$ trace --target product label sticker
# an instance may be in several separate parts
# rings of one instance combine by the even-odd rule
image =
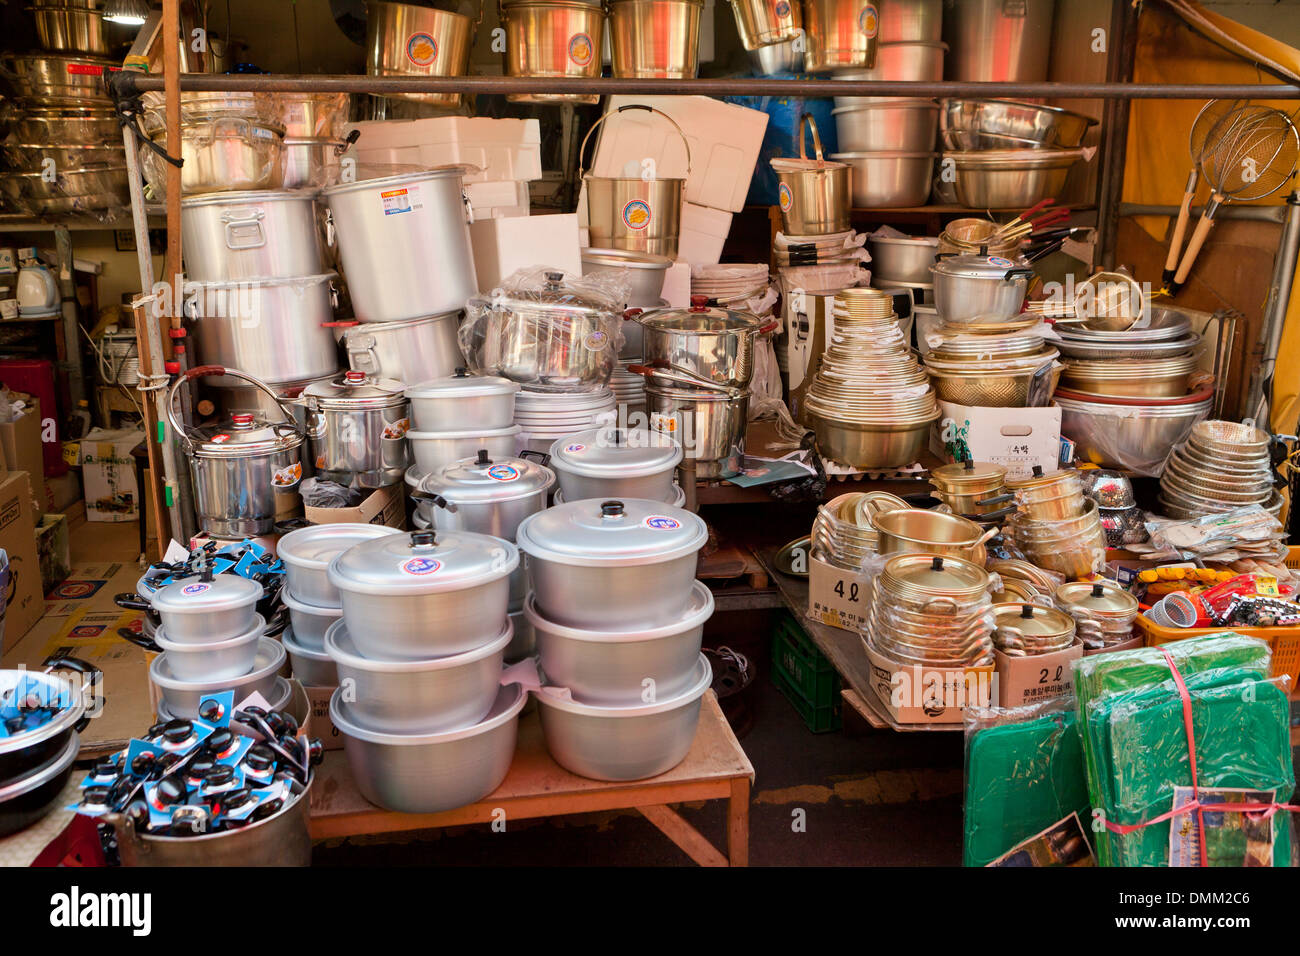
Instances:
[[[584,346],[591,351],[601,351],[607,346],[609,339],[607,333],[602,330],[596,330],[589,333],[584,339]]]
[[[422,576],[436,573],[442,566],[441,562],[432,558],[415,557],[406,559],[399,564],[399,571],[415,576]]]
[[[989,264],[1003,268],[1008,268],[1013,267],[1014,263],[1010,260],[1006,258],[998,256],[991,256],[988,260]]]
[[[487,469],[486,474],[489,478],[496,481],[505,482],[514,481],[520,477],[520,473],[518,469],[511,465],[499,464],[494,465]]]
[[[792,192],[788,184],[784,183],[780,183],[779,188],[779,203],[780,207],[783,212],[789,212],[793,202]]]
[[[213,444],[223,444],[229,441],[231,436],[226,433],[222,433],[215,435],[210,439]]]
[[[578,33],[571,37],[568,44],[568,55],[571,61],[576,65],[585,67],[591,63],[594,55],[594,44],[590,36],[585,33]]]
[[[403,418],[386,424],[382,434],[383,439],[394,440],[404,438],[409,428],[409,419]]]
[[[790,15],[791,9],[790,4],[785,0],[779,0],[773,9],[778,18],[784,18]]]
[[[563,450],[567,453],[572,454],[579,454],[585,451],[587,446],[581,443],[572,443],[565,446]]]
[[[627,228],[637,231],[645,230],[651,222],[652,212],[648,203],[641,199],[632,199],[624,206],[621,214],[622,220]]]
[[[437,42],[430,34],[423,32],[417,32],[408,37],[405,48],[407,56],[411,63],[420,67],[427,67],[435,62],[438,54],[438,47]]]
[[[187,596],[194,596],[202,594],[211,589],[211,585],[203,582],[199,582],[186,585],[181,588],[181,593]]]
[[[302,467],[301,462],[294,462],[284,468],[273,471],[272,478],[272,486],[284,488],[296,486],[302,477]]]
[[[681,524],[678,520],[668,516],[660,515],[653,515],[645,517],[642,522],[644,526],[653,530],[671,531],[681,528]]]
[[[879,26],[879,16],[876,8],[873,4],[869,4],[862,9],[859,18],[859,24],[861,32],[868,38],[874,38],[877,34]]]
[[[658,412],[652,412],[650,416],[650,427],[652,431],[668,434],[675,434],[678,430],[678,424],[675,416]]]
[[[382,191],[380,195],[385,215],[392,215],[412,211],[410,188],[397,189]]]

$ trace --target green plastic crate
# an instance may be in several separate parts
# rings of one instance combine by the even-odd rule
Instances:
[[[838,730],[842,727],[841,708],[841,686],[838,674],[793,617],[785,615],[778,622],[772,633],[772,674],[774,683],[800,714],[808,728],[816,733]]]

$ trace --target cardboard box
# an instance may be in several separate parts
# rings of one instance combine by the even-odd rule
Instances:
[[[608,97],[604,122],[600,125],[591,174],[600,177],[621,177],[629,164],[641,171],[646,160],[653,161],[655,178],[686,178],[685,201],[732,213],[742,211],[769,118],[766,113],[705,96],[665,96],[617,95]],[[650,106],[671,118],[681,129],[690,147],[689,161],[677,130],[662,116],[643,110],[617,111],[632,104]]]
[[[0,445],[2,449],[6,471],[27,472],[31,483],[34,516],[38,521],[46,508],[46,494],[44,486],[44,454],[42,440],[42,420],[39,400],[33,397],[29,405],[20,416],[11,421],[0,423]]]
[[[0,649],[7,650],[23,637],[44,614],[44,603],[29,476],[26,472],[11,471],[0,482],[0,546],[8,555],[11,581],[8,594],[4,596],[5,605],[0,623]]]
[[[808,617],[827,625],[856,632],[865,624],[870,605],[869,600],[869,584],[864,574],[835,567],[816,557],[811,557],[809,563],[809,600]]]
[[[1077,640],[1070,648],[1050,654],[1019,657],[1009,657],[996,648],[994,652],[998,686],[998,700],[1002,707],[1026,706],[1073,692],[1073,673],[1072,662],[1083,656],[1083,644]]]
[[[1035,465],[1041,466],[1045,474],[1059,470],[1061,410],[1055,406],[1043,408],[985,408],[940,401],[941,415],[932,430],[931,451],[945,462],[957,461],[968,455],[976,461],[996,463],[1007,468],[1008,477],[1015,478],[1029,475]]]
[[[329,710],[329,701],[335,689],[334,687],[315,687],[302,685],[307,697],[310,719],[311,736],[320,739],[325,750],[341,750],[343,746],[343,737],[332,721]]]
[[[48,593],[69,576],[71,569],[69,524],[67,515],[46,513],[40,520],[36,529],[36,536],[41,575],[42,593]]]
[[[475,266],[480,290],[487,291],[496,287],[510,275],[520,269],[542,266],[553,267],[568,275],[579,276],[583,273],[576,213],[477,220],[469,226]]]
[[[866,653],[871,666],[871,689],[889,718],[900,725],[915,724],[962,723],[964,706],[970,705],[988,707],[995,699],[995,665],[963,668],[945,668],[899,665],[866,646]]]
[[[677,260],[693,264],[710,265],[719,263],[731,226],[733,213],[689,202],[682,205]]]
[[[135,460],[131,452],[144,438],[143,431],[124,429],[110,431],[96,428],[81,440],[78,460],[81,466],[85,495],[87,521],[120,522],[137,520],[140,513],[139,490],[136,479]]]
[[[350,508],[326,508],[304,507],[305,518],[311,524],[346,523],[370,523],[405,529],[405,520],[404,483],[398,483],[374,491],[358,505]]]

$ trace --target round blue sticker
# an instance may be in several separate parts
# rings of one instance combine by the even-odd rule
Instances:
[[[441,562],[432,558],[414,557],[404,560],[399,567],[401,571],[408,574],[420,576],[435,573],[442,567]]]
[[[494,480],[503,482],[516,480],[520,474],[518,469],[513,466],[504,464],[495,465],[487,469],[486,473],[488,477]]]
[[[211,589],[211,585],[207,583],[192,583],[182,587],[182,594],[189,595],[195,595],[203,593]]]
[[[681,527],[681,523],[678,520],[668,516],[656,515],[652,515],[645,518],[643,524],[647,527],[656,530],[675,530]]]
[[[585,451],[587,445],[579,443],[574,443],[565,446],[564,451],[568,453],[576,454]]]

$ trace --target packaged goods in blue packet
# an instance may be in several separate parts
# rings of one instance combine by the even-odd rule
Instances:
[[[201,698],[197,712],[199,718],[212,725],[221,728],[228,727],[234,707],[234,690],[228,690],[223,692],[207,695]]]

